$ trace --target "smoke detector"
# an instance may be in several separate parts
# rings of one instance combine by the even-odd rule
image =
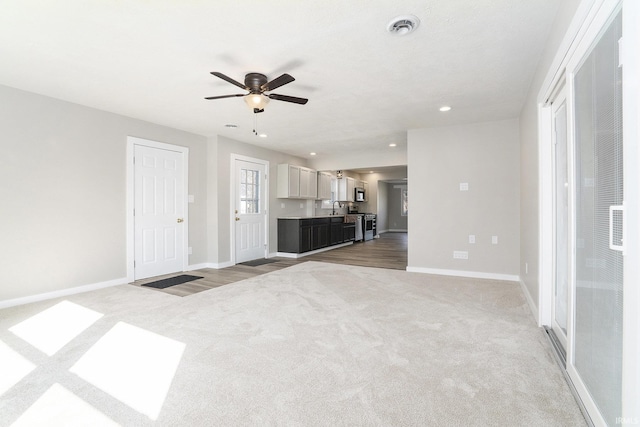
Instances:
[[[402,15],[395,18],[387,25],[387,29],[390,33],[401,36],[409,33],[415,30],[419,26],[420,22],[419,18],[413,15]]]

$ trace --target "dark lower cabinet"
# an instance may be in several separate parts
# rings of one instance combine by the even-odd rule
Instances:
[[[329,237],[330,223],[329,218],[324,218],[320,219],[313,219],[313,240],[312,249],[314,250],[322,248],[329,246]]]
[[[339,218],[332,218],[330,229],[330,245],[334,245],[339,244],[344,242],[344,225],[343,221]],[[339,219],[341,221],[332,221],[335,219]]]
[[[323,248],[349,241],[355,240],[355,226],[352,224],[345,224],[342,217],[328,218],[298,219],[278,219],[278,252],[301,253]]]
[[[299,229],[299,252],[305,252],[309,251],[313,249],[313,227],[310,223],[309,225],[301,225]]]
[[[355,224],[345,224],[344,227],[343,231],[344,241],[355,241],[355,237],[356,229]]]

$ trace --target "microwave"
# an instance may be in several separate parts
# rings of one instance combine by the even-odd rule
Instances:
[[[354,197],[354,201],[357,202],[363,202],[366,200],[365,196],[365,192],[364,188],[355,188],[354,193],[355,191]]]

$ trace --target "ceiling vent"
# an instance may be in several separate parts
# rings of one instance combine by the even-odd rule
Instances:
[[[395,18],[388,24],[387,29],[390,33],[401,36],[410,33],[416,29],[419,25],[420,21],[416,16],[412,15],[403,15]]]

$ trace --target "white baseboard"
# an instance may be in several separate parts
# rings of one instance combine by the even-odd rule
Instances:
[[[377,230],[378,235],[379,234],[382,234],[390,231],[387,229],[384,230]]]
[[[494,273],[479,272],[455,270],[440,269],[419,267],[415,267],[407,266],[406,271],[411,272],[430,274],[438,275],[453,276],[473,278],[498,280],[519,282],[520,278],[518,275],[513,275]]]
[[[199,263],[201,264],[196,264],[188,265],[185,271],[190,271],[208,268],[213,268],[211,263]]]
[[[0,309],[36,302],[47,300],[90,291],[129,283],[126,277],[125,278],[121,278],[97,283],[59,290],[35,295],[24,297],[1,301],[0,302]]]
[[[203,264],[198,264],[198,268],[194,268],[194,270],[198,270],[202,268],[214,268],[218,270],[222,268],[233,267],[235,264],[231,261],[226,261],[224,262],[210,262]]]
[[[386,232],[408,232],[408,230],[406,229],[390,229],[386,230]]]
[[[292,258],[296,259],[315,254],[351,245],[354,243],[352,242],[344,243],[323,248],[312,251],[302,253],[298,254],[297,253],[277,252],[276,256],[288,258]]]
[[[528,289],[521,277],[519,281],[524,295],[530,309],[535,319],[538,326],[542,326],[540,322],[539,310],[530,294]]]

